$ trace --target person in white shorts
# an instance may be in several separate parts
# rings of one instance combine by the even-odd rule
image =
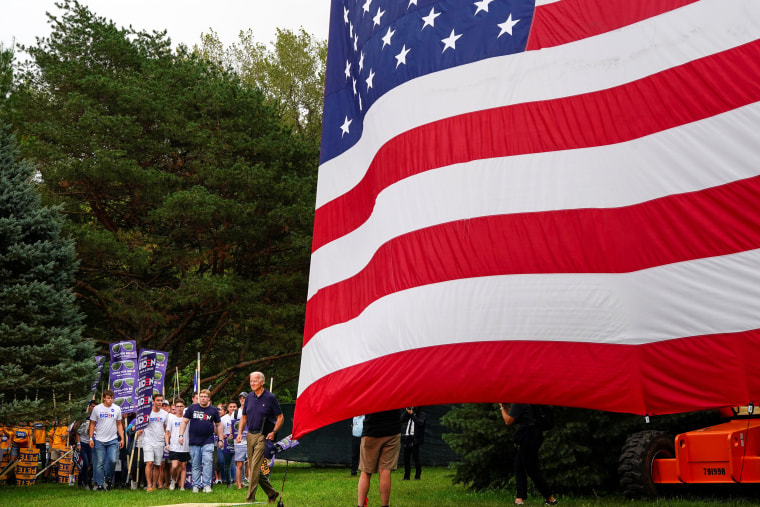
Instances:
[[[173,412],[169,415],[165,437],[165,441],[169,449],[169,458],[171,462],[171,479],[169,489],[173,491],[178,483],[180,487],[183,492],[186,480],[187,468],[186,464],[190,461],[189,440],[187,433],[187,427],[183,440],[178,439],[180,435],[179,431],[185,409],[185,403],[183,399],[179,398],[175,398],[173,406]]]
[[[162,462],[164,449],[165,445],[164,438],[166,431],[167,420],[169,415],[166,411],[162,409],[163,400],[163,396],[159,394],[154,394],[152,398],[153,400],[153,406],[149,416],[148,423],[144,430],[137,431],[137,435],[141,440],[145,463],[145,473],[147,484],[147,491],[151,492],[156,490]]]

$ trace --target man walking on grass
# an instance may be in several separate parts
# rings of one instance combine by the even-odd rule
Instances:
[[[249,487],[246,502],[254,502],[257,487],[260,485],[267,495],[269,503],[274,503],[279,495],[271,485],[268,477],[261,475],[261,466],[264,460],[267,440],[274,441],[277,432],[285,421],[277,398],[264,388],[265,378],[262,372],[252,372],[250,376],[250,384],[252,391],[245,399],[239,427],[247,429],[247,451],[249,458]],[[242,443],[242,431],[240,431],[236,439],[238,443]]]
[[[94,478],[96,491],[110,490],[114,471],[119,449],[123,447],[125,441],[121,410],[119,406],[113,404],[114,392],[106,389],[103,393],[102,403],[94,408],[90,416],[88,435],[90,439],[89,447],[94,448],[95,459]]]
[[[145,429],[137,432],[137,436],[141,438],[141,442],[144,456],[145,466],[145,473],[147,484],[147,492],[155,491],[159,478],[164,454],[166,426],[168,417],[168,413],[162,409],[163,401],[163,396],[159,394],[153,394],[153,405],[148,419],[148,423]]]
[[[218,434],[218,446],[223,445],[223,436],[218,410],[210,404],[211,393],[208,389],[200,390],[197,403],[192,404],[185,412],[180,426],[178,439],[180,444],[184,443],[185,428],[189,425],[189,434],[190,452],[192,464],[193,493],[198,493],[202,487],[204,493],[212,493],[211,483],[213,475],[214,433]]]

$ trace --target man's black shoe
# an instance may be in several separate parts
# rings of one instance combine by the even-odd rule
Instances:
[[[111,491],[112,489],[112,485],[111,481],[107,481],[105,486],[105,490],[107,491]]]
[[[277,500],[279,496],[279,493],[275,492],[274,496],[268,497],[268,503],[275,503]]]

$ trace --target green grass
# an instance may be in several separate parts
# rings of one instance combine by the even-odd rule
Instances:
[[[153,506],[188,503],[244,503],[245,492],[218,486],[209,494],[163,490],[155,492],[124,490],[98,493],[58,484],[40,484],[30,487],[0,486],[0,506],[27,507],[100,507],[115,505],[124,506]],[[476,507],[504,507],[513,503],[513,492],[492,491],[476,493],[451,483],[451,471],[444,468],[424,468],[421,481],[402,481],[400,472],[394,472],[390,505],[398,507],[467,506]],[[284,489],[284,507],[331,507],[356,505],[357,478],[350,476],[347,469],[324,468],[290,465]],[[650,501],[629,501],[617,495],[578,497],[569,498],[557,493],[561,506],[626,506],[641,507],[667,506],[682,507],[718,505],[758,505],[758,498],[736,496],[736,489],[714,489],[709,496],[691,496]],[[277,490],[281,489],[285,466],[278,464],[273,471],[272,481]],[[376,478],[373,476],[369,498],[371,507],[380,506]],[[531,496],[526,505],[543,506],[543,500]],[[260,491],[257,500],[266,499]]]

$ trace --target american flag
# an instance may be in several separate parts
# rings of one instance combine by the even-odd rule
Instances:
[[[332,1],[322,145],[306,320],[294,437],[354,415],[403,406],[464,402],[530,402],[653,415],[759,401],[760,370],[751,363],[760,350],[760,2],[752,0],[446,0],[336,0]]]

